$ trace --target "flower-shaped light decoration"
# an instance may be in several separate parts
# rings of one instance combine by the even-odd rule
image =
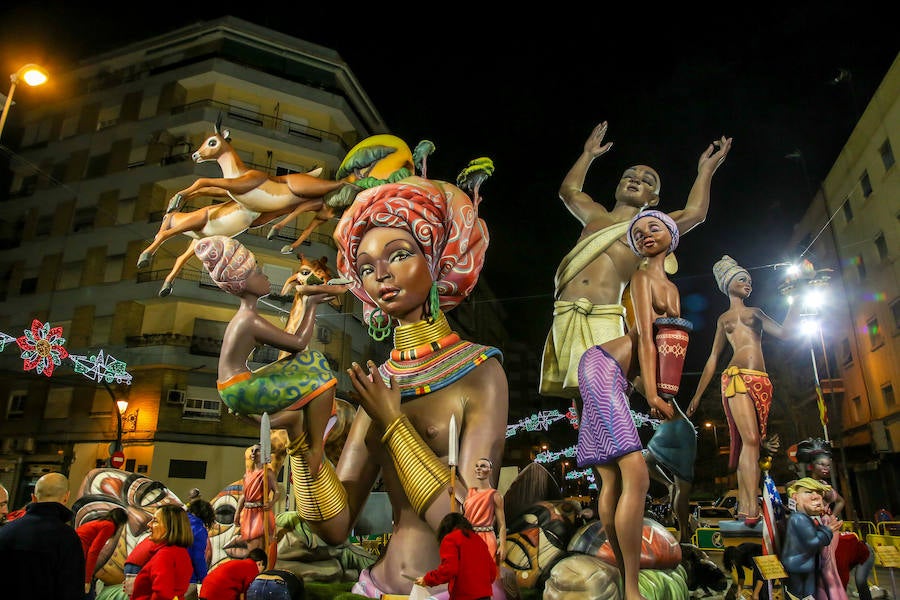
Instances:
[[[51,328],[49,322],[45,324],[35,318],[30,330],[24,330],[24,335],[15,339],[22,351],[21,357],[24,361],[23,370],[28,371],[33,370],[48,377],[52,376],[55,367],[60,365],[63,360],[70,355],[63,345],[66,341],[62,336],[62,327]]]

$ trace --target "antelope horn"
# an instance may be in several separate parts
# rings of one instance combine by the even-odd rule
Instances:
[[[223,116],[222,112],[219,112],[216,123],[215,124],[215,133],[219,134],[220,132],[220,128],[223,120]]]

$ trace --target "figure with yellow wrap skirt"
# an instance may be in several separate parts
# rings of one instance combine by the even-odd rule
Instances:
[[[545,342],[539,387],[539,394],[570,399],[579,398],[578,379],[578,363],[585,350],[624,335],[627,329],[623,293],[633,273],[638,270],[641,260],[630,251],[626,238],[629,221],[643,208],[656,207],[660,201],[661,180],[657,171],[647,165],[635,165],[624,170],[615,191],[615,204],[609,209],[592,199],[583,189],[587,172],[593,161],[611,150],[613,143],[604,141],[609,125],[604,121],[597,125],[583,145],[583,150],[565,177],[559,189],[559,197],[583,228],[575,246],[560,262],[554,278],[554,304],[552,325]],[[732,139],[723,136],[708,146],[699,156],[696,177],[683,209],[669,213],[683,235],[705,220],[710,202],[710,188],[713,175],[725,159],[731,147]],[[667,272],[673,273],[676,263],[672,254],[666,261]]]
[[[258,299],[270,293],[271,285],[253,253],[236,240],[225,236],[213,236],[199,240],[194,251],[217,286],[240,298],[240,306],[226,328],[219,359],[217,385],[220,396],[227,407],[233,412],[243,416],[255,416],[286,410],[300,423],[300,411],[304,412],[302,421],[309,429],[308,433],[312,442],[308,452],[315,472],[324,455],[324,439],[335,408],[336,380],[323,354],[307,348],[315,325],[316,306],[348,290],[348,285],[313,285],[297,286],[298,293],[304,295],[307,309],[296,333],[286,332],[264,318],[257,310]],[[292,353],[252,372],[247,364],[247,359],[258,344],[266,344]]]
[[[413,175],[361,191],[343,214],[333,234],[338,250],[337,267],[342,276],[353,280],[351,291],[363,304],[363,313],[373,339],[383,339],[393,332],[393,349],[383,365],[354,363],[348,372],[359,406],[336,468],[325,462],[317,478],[310,478],[302,450],[305,440],[289,431],[292,441],[289,451],[298,510],[312,530],[330,545],[345,542],[380,474],[393,509],[393,530],[388,544],[373,567],[362,570],[352,592],[377,599],[384,594],[409,595],[415,578],[440,566],[439,548],[435,534],[443,517],[450,511],[449,435],[451,414],[459,426],[458,480],[453,493],[461,506],[479,459],[501,460],[506,436],[508,388],[498,349],[466,341],[453,331],[443,312],[456,306],[468,296],[477,282],[489,240],[484,221],[477,215],[477,193],[474,202],[462,189],[449,183]],[[494,587],[494,598],[506,598],[499,580]],[[437,597],[446,590],[432,588]],[[496,475],[489,482],[497,487]]]
[[[698,385],[687,411],[689,418],[697,411],[703,393],[712,379],[720,357],[728,343],[734,354],[721,376],[722,402],[730,433],[730,453],[729,468],[737,471],[738,491],[738,517],[747,527],[754,527],[760,522],[760,508],[757,499],[760,493],[760,448],[767,435],[767,423],[773,390],[767,374],[762,351],[762,337],[764,333],[783,340],[794,334],[797,321],[796,303],[791,305],[783,325],[778,323],[759,308],[746,306],[745,302],[752,290],[752,280],[749,272],[726,254],[712,268],[719,290],[729,297],[730,306],[718,319],[711,352],[702,372]]]

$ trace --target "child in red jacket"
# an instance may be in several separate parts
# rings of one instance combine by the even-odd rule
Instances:
[[[496,563],[487,546],[478,534],[474,532],[472,525],[461,513],[451,512],[444,517],[438,526],[437,533],[441,563],[439,567],[416,579],[418,585],[430,587],[448,582],[449,600],[490,600],[492,593],[492,586],[498,575]]]
[[[128,520],[127,512],[121,508],[114,508],[98,518],[84,522],[75,529],[80,539],[85,557],[85,600],[94,600],[94,574],[97,565],[99,554],[106,543]]]

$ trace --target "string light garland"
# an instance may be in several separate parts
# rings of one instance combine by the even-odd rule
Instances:
[[[61,366],[64,360],[69,359],[73,362],[74,371],[97,382],[132,384],[132,376],[127,371],[127,364],[100,350],[94,355],[70,355],[67,349],[62,327],[51,327],[50,323],[34,319],[30,328],[23,331],[24,335],[16,338],[0,331],[0,353],[14,340],[21,351],[20,357],[23,361],[23,371],[35,371],[36,374],[51,377],[57,367]]]

